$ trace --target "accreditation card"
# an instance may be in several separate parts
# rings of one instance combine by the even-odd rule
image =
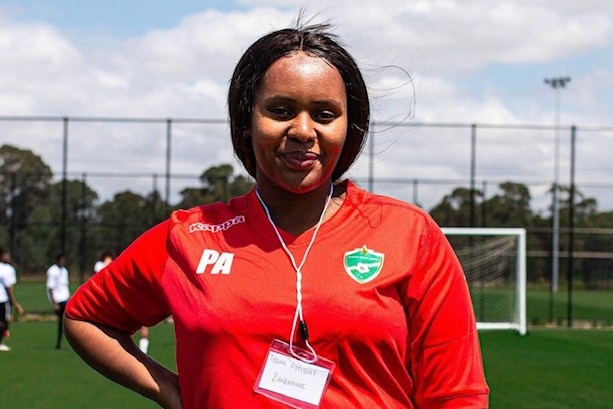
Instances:
[[[317,409],[329,384],[336,363],[319,356],[313,363],[309,363],[295,357],[291,354],[289,344],[276,338],[272,342],[263,365],[254,386],[254,391],[267,397],[298,409]],[[312,357],[312,352],[292,346],[293,351],[299,355],[308,358]]]

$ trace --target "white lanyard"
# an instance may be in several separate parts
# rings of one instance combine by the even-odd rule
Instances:
[[[304,265],[307,258],[308,254],[314,243],[316,236],[321,225],[327,209],[330,203],[333,191],[333,186],[331,183],[330,190],[323,209],[310,241],[306,249],[299,267],[296,263],[293,255],[289,250],[272,219],[268,208],[261,197],[257,188],[255,190],[257,197],[265,211],[268,219],[275,232],[280,243],[285,252],[288,256],[296,272],[296,308],[289,340],[289,348],[292,355],[297,358],[306,362],[312,363],[316,361],[318,357],[314,349],[310,344],[308,340],[308,332],[302,309],[302,274],[301,270]],[[303,356],[294,352],[293,345],[293,341],[298,321],[300,322],[301,333],[308,348],[313,355],[313,359],[307,359]]]

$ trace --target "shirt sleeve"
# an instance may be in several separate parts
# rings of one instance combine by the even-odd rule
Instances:
[[[56,275],[54,271],[54,266],[50,266],[52,267],[49,267],[46,273],[47,277],[46,285],[48,289],[52,289],[55,288]]]
[[[15,285],[17,281],[16,278],[16,272],[15,268],[11,265],[9,264],[7,269],[6,270],[6,275],[4,281],[4,286],[8,288],[9,287],[11,287]]]
[[[410,371],[415,382],[415,397],[416,409],[488,408],[489,390],[485,379],[476,322],[465,276],[461,266],[451,246],[438,226],[432,221],[425,230],[420,243],[420,258],[408,289],[409,309],[408,313],[410,337]]]
[[[79,287],[67,304],[66,315],[73,319],[88,321],[115,328],[126,332],[133,333],[143,326],[153,326],[170,315],[167,299],[160,284],[168,256],[166,249],[169,222],[166,221],[145,232],[104,269],[92,277]]]

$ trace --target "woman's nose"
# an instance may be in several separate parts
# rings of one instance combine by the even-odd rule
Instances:
[[[298,139],[303,142],[316,138],[316,134],[314,126],[315,124],[308,112],[302,112],[295,117],[292,121],[288,134],[288,137]]]

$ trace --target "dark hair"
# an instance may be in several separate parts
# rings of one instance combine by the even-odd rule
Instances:
[[[369,125],[370,108],[367,89],[363,77],[352,56],[336,41],[336,36],[326,31],[331,27],[327,24],[318,24],[292,29],[284,29],[272,32],[260,38],[249,47],[240,59],[231,78],[228,95],[228,106],[232,141],[235,154],[251,176],[256,177],[256,161],[251,139],[244,134],[250,128],[253,104],[257,93],[266,72],[274,62],[296,51],[301,51],[324,59],[338,70],[345,84],[347,97],[348,117],[348,127],[346,139],[338,162],[332,174],[333,181],[339,179],[352,165],[361,151],[364,144]]]

